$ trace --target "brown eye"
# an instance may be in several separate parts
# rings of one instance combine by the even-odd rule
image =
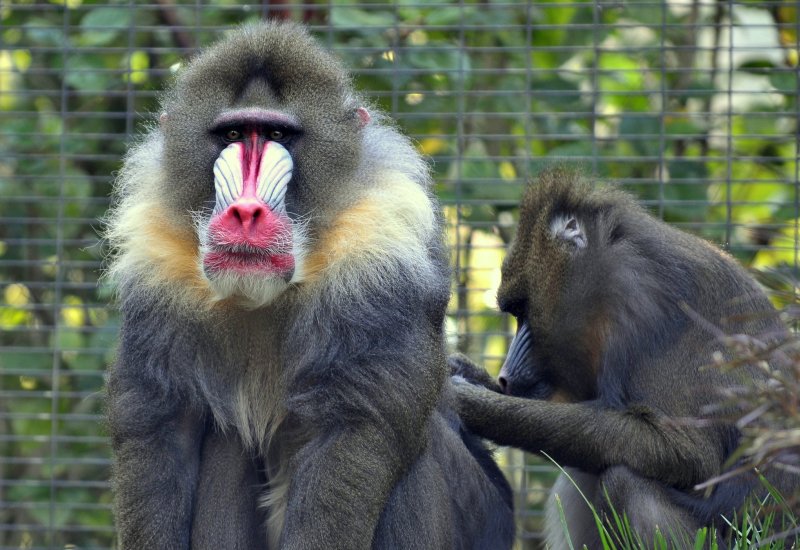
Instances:
[[[270,131],[269,135],[269,139],[273,141],[280,141],[284,139],[284,133],[279,130],[275,129]]]
[[[229,129],[225,134],[225,140],[231,142],[238,141],[242,139],[242,132],[238,130],[234,129]]]

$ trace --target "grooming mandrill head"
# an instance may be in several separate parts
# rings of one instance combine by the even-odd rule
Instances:
[[[500,308],[516,317],[519,326],[498,380],[503,391],[514,396],[580,401],[596,398],[598,377],[610,361],[627,365],[629,355],[660,346],[668,323],[680,323],[684,316],[677,304],[695,302],[697,274],[690,271],[694,256],[686,250],[711,250],[706,243],[676,230],[649,215],[632,197],[611,187],[596,187],[569,169],[557,168],[545,172],[527,190],[521,203],[519,230],[502,267],[502,281],[497,295]]]
[[[337,266],[347,264],[349,276],[375,279],[381,275],[353,268],[360,262],[378,266],[377,258],[412,255],[436,227],[428,194],[428,169],[404,137],[373,119],[361,104],[342,65],[314,41],[302,26],[282,23],[261,23],[243,27],[199,55],[183,69],[163,99],[160,123],[128,156],[118,181],[118,202],[109,219],[108,239],[116,251],[109,273],[123,285],[171,287],[165,299],[211,304],[228,302],[249,308],[266,306],[294,285],[323,279],[342,288],[354,286],[337,275]],[[375,215],[387,222],[376,229]]]

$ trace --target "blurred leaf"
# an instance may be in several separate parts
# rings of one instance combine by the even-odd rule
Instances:
[[[669,6],[666,2],[659,4],[639,4],[632,2],[626,4],[625,15],[636,21],[649,26],[658,26],[669,17]]]
[[[448,142],[440,138],[426,138],[417,143],[417,148],[422,154],[430,156],[436,155],[436,154],[445,150],[448,146]]]
[[[652,95],[650,91],[645,91],[644,76],[640,62],[628,55],[616,53],[604,53],[600,58],[600,68],[604,71],[598,79],[600,88],[606,95],[604,101],[615,106],[621,111],[651,111],[650,99]]]
[[[498,170],[500,177],[504,180],[509,181],[513,181],[517,179],[517,174],[516,170],[511,162],[505,161],[501,161],[498,166]]]
[[[494,162],[489,156],[484,143],[478,139],[471,139],[462,155],[463,160],[460,172],[460,178],[464,180],[475,179],[489,179],[495,175]],[[453,174],[454,179],[458,174]]]
[[[766,70],[774,68],[775,66],[770,60],[766,59],[760,60],[750,60],[740,65],[737,69],[742,71],[755,73],[756,74],[764,74]]]
[[[686,158],[671,158],[667,159],[667,164],[671,180],[689,180],[700,181],[705,180],[708,176],[708,169],[704,162],[690,157]],[[692,192],[679,195],[674,198],[687,200],[694,199],[705,199],[705,186],[695,185],[691,187],[697,190],[697,193]]]
[[[391,27],[396,23],[396,19],[394,15],[391,11],[381,10],[370,10],[370,11],[354,8],[346,7],[332,6],[330,13],[330,21],[333,26],[346,28],[353,27]]]
[[[11,55],[16,69],[21,72],[25,72],[30,66],[32,57],[29,50],[14,50]]]
[[[102,72],[105,68],[101,60],[96,56],[80,54],[68,56],[66,65],[67,67],[67,73],[65,79],[67,83],[78,90],[99,92],[108,89],[110,82],[108,76]]]
[[[25,32],[32,45],[41,46],[51,46],[62,47],[67,45],[68,41],[62,31],[60,26],[54,25],[52,21],[44,18],[36,17],[31,17],[25,24]]]
[[[794,220],[790,225],[773,233],[770,244],[770,248],[761,249],[756,254],[750,266],[755,269],[766,269],[783,264],[793,266],[798,259],[797,248],[800,244],[796,240],[796,235],[798,235],[798,226],[800,220]]]
[[[735,139],[735,145],[738,152],[755,156],[769,156],[766,150],[771,144],[768,136],[773,136],[779,133],[778,124],[778,117],[770,116],[748,116],[748,114],[734,116],[732,124],[732,132]],[[751,111],[753,113],[759,112],[770,113],[769,109],[760,109],[756,108]]]
[[[139,51],[131,52],[129,59],[129,67],[130,71],[129,75],[125,75],[126,79],[128,78],[135,84],[142,84],[147,80],[149,65],[149,57],[146,51]]]
[[[11,54],[6,51],[0,51],[0,109],[5,110],[10,110],[14,108],[17,103],[14,91],[19,86],[19,77],[13,69],[13,59]]]
[[[49,370],[52,366],[52,353],[47,353],[19,352],[0,350],[0,371],[13,369],[17,370],[21,369],[38,370]]]
[[[670,116],[665,116],[665,132],[669,135],[684,135],[693,137],[698,136],[702,136],[704,132],[704,128],[697,124],[695,120],[689,118]]]
[[[776,90],[784,94],[794,96],[798,94],[798,78],[795,70],[778,71],[772,72],[769,76],[769,81]]]
[[[691,79],[686,87],[670,92],[671,96],[680,100],[687,100],[692,98],[696,98],[704,101],[709,97],[709,93],[714,91],[715,88],[712,82],[705,77],[706,76],[702,74],[696,76]]]
[[[619,129],[620,136],[628,140],[636,153],[642,156],[655,156],[659,154],[660,149],[661,117],[657,115],[625,114],[622,117]]]
[[[461,49],[455,48],[451,48],[446,50],[434,51],[421,48],[409,51],[405,57],[409,65],[418,68],[436,70],[449,73],[449,78],[454,80],[457,78],[453,73],[457,71],[465,75],[469,73],[470,69],[470,59]]]
[[[32,322],[32,316],[30,312],[21,308],[0,306],[0,328],[7,330],[15,327],[27,325]]]
[[[474,13],[478,10],[470,6],[462,7],[456,6],[450,7],[444,6],[428,10],[424,17],[424,24],[434,26],[448,26],[457,24],[469,13]]]
[[[790,48],[796,52],[798,47],[797,34],[798,6],[794,0],[774,0],[778,2],[772,9],[773,16],[778,24],[780,24],[779,31],[779,36],[781,44],[785,47]]]
[[[81,42],[85,45],[92,46],[105,45],[109,44],[123,32],[127,30],[131,23],[131,8],[102,7],[93,9],[86,14],[81,21],[81,26],[84,30],[81,36]]]
[[[551,158],[566,157],[588,157],[592,155],[592,144],[589,142],[582,142],[576,142],[564,144],[553,148],[548,152],[547,156]]]
[[[573,110],[581,108],[580,104],[576,105],[582,101],[583,95],[580,88],[580,81],[576,80],[572,81],[553,74],[549,74],[531,80],[531,96],[544,102],[551,106],[555,110],[561,110],[569,107]]]

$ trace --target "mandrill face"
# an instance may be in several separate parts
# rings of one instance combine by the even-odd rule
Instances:
[[[321,49],[301,27],[283,25],[271,27],[248,26],[199,55],[180,72],[173,86],[163,95],[159,125],[129,154],[117,183],[118,202],[107,230],[115,255],[108,276],[141,287],[170,289],[157,295],[191,312],[236,307],[255,309],[324,289],[328,296],[346,294],[363,284],[383,283],[388,259],[404,258],[400,264],[429,265],[429,240],[439,228],[430,202],[428,167],[403,137],[368,114],[340,63]],[[439,274],[429,269],[424,273],[435,285]]]
[[[269,302],[300,276],[303,252],[300,245],[303,241],[301,226],[287,216],[286,199],[287,189],[292,178],[294,165],[291,153],[279,142],[289,138],[288,124],[267,111],[249,109],[247,113],[227,113],[214,130],[228,144],[219,155],[213,166],[215,201],[210,220],[197,220],[200,231],[200,258],[203,272],[218,297],[242,296],[257,307]]]
[[[365,185],[353,179],[361,159],[363,130],[370,118],[357,97],[340,63],[324,51],[299,27],[296,36],[280,32],[264,33],[253,25],[209,48],[181,70],[172,88],[164,96],[160,126],[153,136],[164,138],[159,151],[154,143],[152,164],[159,164],[158,181],[169,181],[169,185],[154,184],[148,195],[160,198],[159,212],[150,211],[158,224],[175,226],[172,232],[183,257],[190,256],[194,274],[178,284],[183,295],[212,307],[222,301],[250,309],[268,305],[291,286],[307,284],[319,238],[343,210],[359,200]],[[188,239],[183,233],[189,226],[194,232]],[[188,273],[183,264],[175,273]],[[165,279],[175,280],[168,272]]]

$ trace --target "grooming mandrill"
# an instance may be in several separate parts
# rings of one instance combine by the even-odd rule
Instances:
[[[369,114],[359,101],[343,68],[297,25],[257,24],[242,28],[197,57],[182,72],[164,98],[162,120],[128,156],[118,181],[116,206],[109,215],[108,239],[114,251],[108,271],[119,287],[122,319],[120,353],[108,379],[108,413],[115,459],[116,516],[122,549],[221,549],[509,548],[514,534],[510,489],[480,441],[463,430],[451,407],[442,326],[449,290],[448,256],[426,166],[405,137]]]
[[[498,305],[517,319],[518,328],[497,382],[461,355],[450,358],[456,377],[461,416],[468,429],[497,443],[547,455],[570,472],[573,482],[562,475],[553,492],[560,495],[572,545],[601,548],[594,519],[573,481],[602,515],[625,514],[646,548],[653,545],[657,529],[680,548],[692,547],[696,529],[712,524],[725,530],[721,515],[731,516],[751,491],[762,486],[751,476],[736,477],[718,485],[709,497],[692,487],[720,473],[739,442],[736,427],[720,418],[706,426],[687,420],[703,416],[704,407],[720,400],[719,388],[736,384],[744,377],[758,379],[766,375],[753,364],[731,372],[705,367],[722,345],[698,318],[719,325],[725,332],[772,338],[785,334],[785,329],[764,293],[732,258],[700,239],[677,230],[647,214],[632,198],[616,190],[593,187],[564,169],[550,171],[529,187],[522,201],[518,234],[503,265]],[[568,548],[556,503],[552,498],[548,505],[547,537],[551,549]],[[787,495],[797,486],[796,478],[771,472],[767,478]]]

